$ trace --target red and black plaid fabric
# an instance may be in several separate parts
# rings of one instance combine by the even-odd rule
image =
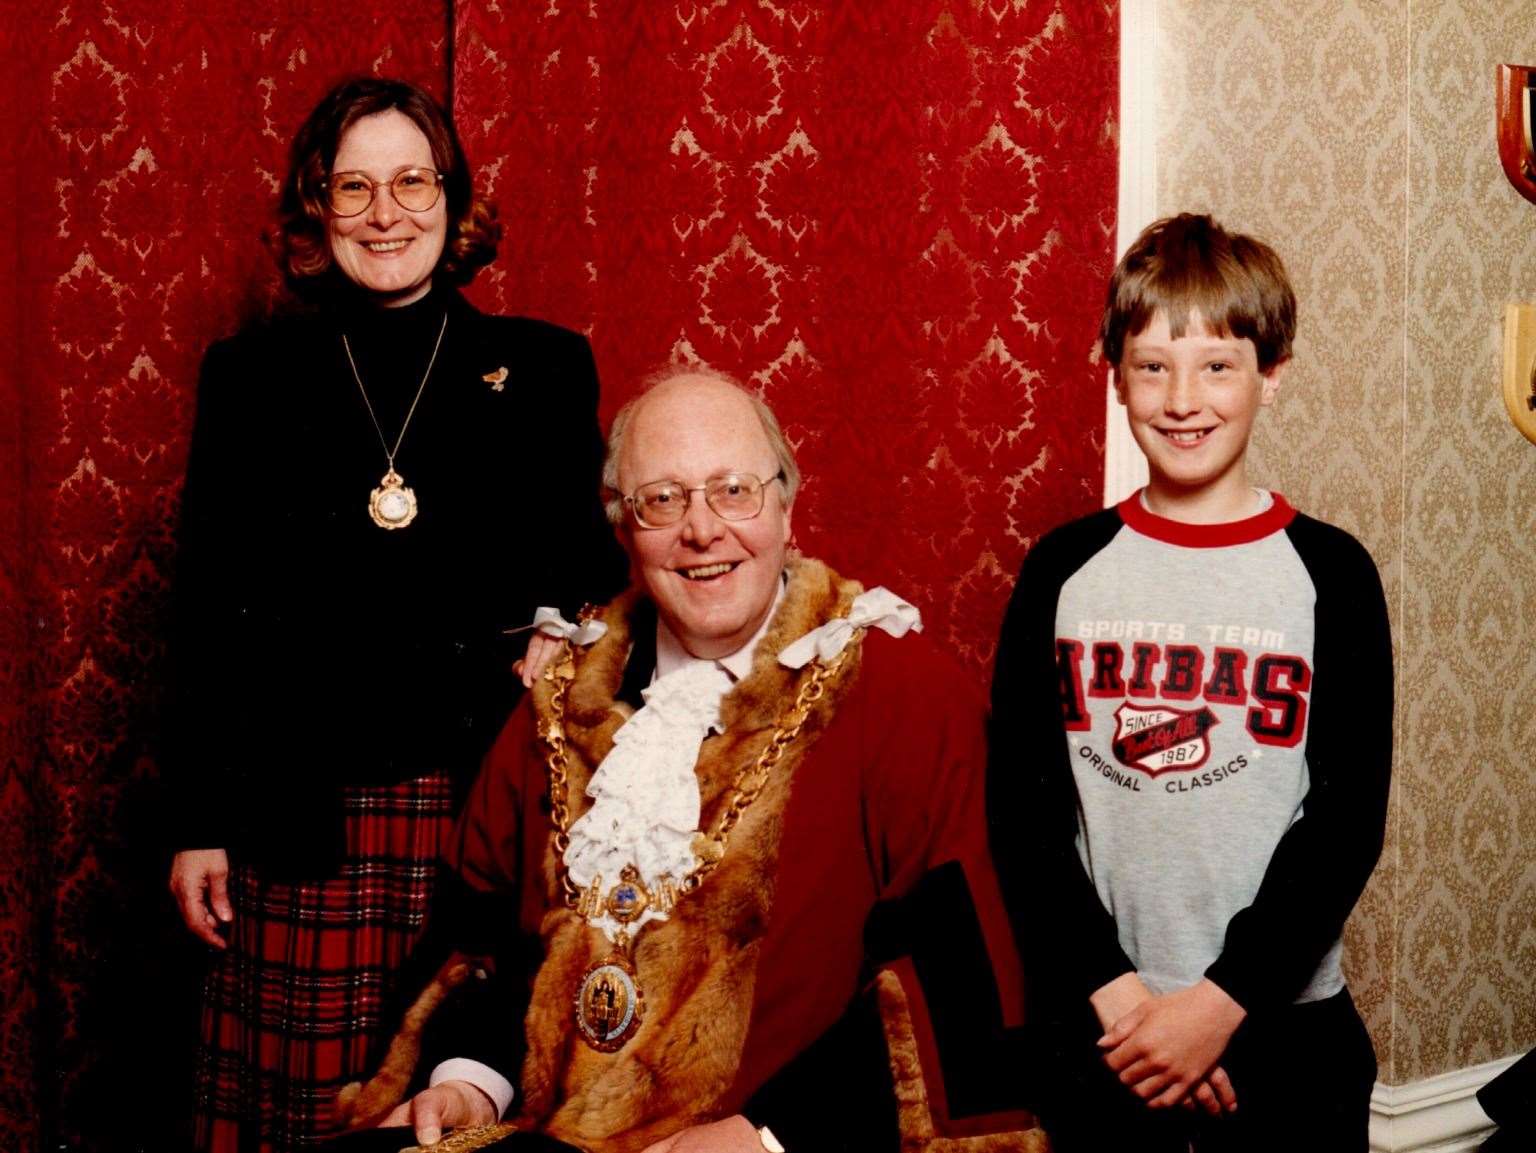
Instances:
[[[311,1145],[330,1129],[334,1095],[345,1083],[367,1075],[365,1064],[373,1042],[397,1023],[381,1019],[393,974],[402,966],[426,924],[439,850],[451,829],[453,804],[448,776],[439,774],[391,786],[350,788],[345,792],[346,848],[339,872],[328,880],[294,883],[267,882],[249,865],[232,870],[230,893],[235,912],[229,947],[217,960],[206,985],[198,1065],[196,1146],[208,1153],[282,1153]]]

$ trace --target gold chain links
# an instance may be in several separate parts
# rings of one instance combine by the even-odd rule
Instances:
[[[679,887],[683,893],[693,892],[724,857],[729,837],[748,807],[756,800],[788,747],[796,740],[809,717],[811,706],[824,696],[826,682],[841,666],[849,649],[845,648],[828,666],[817,659],[797,695],[794,705],[781,719],[772,737],[754,763],[743,767],[732,784],[729,799],[716,823],[713,835],[701,844],[696,842],[695,850],[701,861],[681,882]]]
[[[814,704],[824,696],[827,682],[837,673],[853,647],[851,643],[828,665],[816,659],[798,692],[794,703],[781,717],[773,735],[756,760],[742,767],[731,786],[729,796],[710,836],[698,835],[692,847],[700,862],[679,884],[680,893],[692,893],[723,859],[730,835],[748,808],[755,802],[788,748],[800,735]],[[540,733],[547,746],[553,842],[564,902],[574,910],[583,894],[570,878],[563,861],[569,845],[568,771],[569,761],[563,727],[566,696],[576,673],[568,641],[559,659],[545,675],[556,685],[550,701],[551,718]],[[857,629],[855,639],[866,630]]]
[[[542,736],[550,751],[547,758],[552,821],[555,828],[553,844],[559,866],[559,878],[566,906],[575,909],[582,892],[571,879],[564,865],[564,856],[569,847],[568,772],[569,762],[563,728],[566,696],[575,673],[570,644],[567,640],[558,660],[545,675],[556,684],[550,703],[551,719],[543,728]]]

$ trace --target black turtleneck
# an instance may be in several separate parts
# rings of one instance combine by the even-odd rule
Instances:
[[[251,328],[213,347],[205,360],[184,497],[176,591],[172,705],[164,759],[177,801],[177,847],[266,846],[268,832],[308,815],[328,833],[339,830],[332,801],[340,784],[395,781],[443,768],[465,783],[519,694],[509,668],[526,640],[502,632],[528,622],[536,605],[603,601],[622,584],[623,561],[600,509],[596,373],[584,338],[536,320],[483,317],[451,290],[438,289],[407,307],[377,310],[359,302]],[[441,347],[394,463],[418,499],[418,518],[406,528],[385,531],[370,519],[367,502],[389,465],[344,351],[343,333],[386,440],[393,447],[447,316]]]
[[[335,319],[338,331],[346,336],[359,378],[381,426],[384,439],[392,448],[428,367],[441,329],[445,345],[449,336],[443,324],[447,312],[450,293],[437,289],[414,303],[386,309],[363,300],[337,310]],[[356,383],[352,384],[364,430],[372,429]],[[404,454],[411,438],[409,428],[400,449]],[[422,390],[423,399],[432,386],[430,378]]]

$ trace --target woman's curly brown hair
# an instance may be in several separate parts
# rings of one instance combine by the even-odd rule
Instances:
[[[416,86],[398,80],[362,77],[341,82],[320,101],[293,139],[288,170],[280,192],[277,225],[270,238],[275,257],[290,288],[302,298],[312,298],[326,289],[334,264],[327,232],[327,209],[324,187],[345,131],[362,118],[393,109],[407,116],[427,137],[436,169],[442,174],[450,232],[433,278],[456,284],[467,284],[479,269],[494,259],[501,233],[494,206],[474,196],[470,168],[451,121],[436,101]]]

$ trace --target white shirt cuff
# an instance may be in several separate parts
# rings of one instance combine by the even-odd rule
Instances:
[[[429,1078],[429,1086],[435,1086],[449,1080],[459,1080],[467,1082],[484,1092],[494,1103],[498,1120],[504,1116],[515,1095],[514,1087],[507,1079],[485,1064],[470,1059],[456,1058],[442,1062],[434,1068]]]

